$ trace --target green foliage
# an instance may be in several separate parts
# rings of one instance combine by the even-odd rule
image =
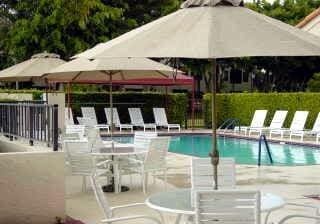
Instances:
[[[0,93],[17,94],[32,94],[33,101],[34,100],[41,100],[42,95],[44,92],[40,90],[34,89],[23,90],[7,89],[0,89]]]
[[[167,112],[167,117],[169,122],[174,123],[184,124],[186,118],[185,117],[187,109],[187,95],[179,93],[177,94],[168,94],[167,103],[165,94],[159,93],[148,92],[144,93],[128,92],[114,92],[113,97],[114,107],[117,107],[119,114],[121,122],[126,123],[130,122],[128,111],[128,107],[140,107],[142,110],[143,116],[146,123],[154,123],[154,120],[152,108],[155,107],[166,107],[166,103],[168,105]],[[71,106],[73,110],[75,117],[81,116],[81,106],[94,106],[96,110],[96,113],[100,122],[106,122],[105,118],[104,109],[105,107],[109,107],[109,93],[97,92],[78,92],[71,94]]]
[[[312,128],[312,127],[317,115],[320,111],[320,93],[253,93],[251,94],[218,94],[217,97],[218,124],[220,125],[224,121],[229,118],[239,118],[241,125],[250,125],[251,120],[255,110],[262,109],[268,110],[268,114],[266,120],[265,125],[268,126],[276,110],[288,110],[288,115],[284,126],[289,127],[296,110],[305,110],[310,112],[306,125],[306,128]],[[204,94],[205,122],[206,126],[210,127],[211,121],[211,94]]]
[[[320,73],[315,73],[312,78],[312,79],[309,80],[308,85],[308,90],[311,92],[320,92]]]
[[[258,12],[292,25],[296,25],[299,22],[305,17],[320,6],[320,0],[277,0],[272,3],[265,0],[257,1],[254,3],[247,3],[246,6],[251,9]]]
[[[136,1],[128,0],[52,0],[23,1],[2,0],[0,4],[0,68],[2,68],[27,59],[34,54],[45,51],[59,54],[63,59],[67,59],[71,56],[95,45],[100,42],[104,42],[113,38],[138,26],[142,25],[171,12],[178,7],[179,0],[156,0],[148,1],[140,0]]]

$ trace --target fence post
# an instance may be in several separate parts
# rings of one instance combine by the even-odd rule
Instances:
[[[54,151],[58,151],[58,106],[56,103],[53,107],[53,128],[52,126],[53,130],[53,149]]]

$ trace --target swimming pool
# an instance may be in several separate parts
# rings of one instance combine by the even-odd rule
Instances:
[[[313,165],[320,164],[320,150],[316,148],[296,145],[269,143],[272,156],[275,165],[295,166],[302,165]],[[237,164],[249,164],[256,165],[258,160],[258,142],[256,141],[243,139],[222,137],[218,137],[218,147],[221,157],[234,157]],[[211,136],[207,135],[183,135],[179,136],[172,136],[169,151],[176,153],[201,157],[207,157],[211,149],[212,145]],[[263,144],[261,163],[263,165],[271,165],[265,148]],[[133,137],[122,137],[114,139],[121,142],[133,142]]]

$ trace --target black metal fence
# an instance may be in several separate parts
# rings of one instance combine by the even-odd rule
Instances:
[[[29,140],[30,145],[33,145],[34,141],[46,142],[49,147],[53,147],[54,152],[58,150],[58,105],[51,105],[43,104],[40,102],[17,102],[13,103],[0,103],[0,129],[1,133],[7,136],[12,140],[21,137]]]

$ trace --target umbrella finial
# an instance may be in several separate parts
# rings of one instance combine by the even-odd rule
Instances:
[[[221,5],[238,6],[243,6],[244,4],[243,0],[186,0],[185,2],[181,4],[181,8],[201,7],[207,6],[209,7],[213,7]]]

